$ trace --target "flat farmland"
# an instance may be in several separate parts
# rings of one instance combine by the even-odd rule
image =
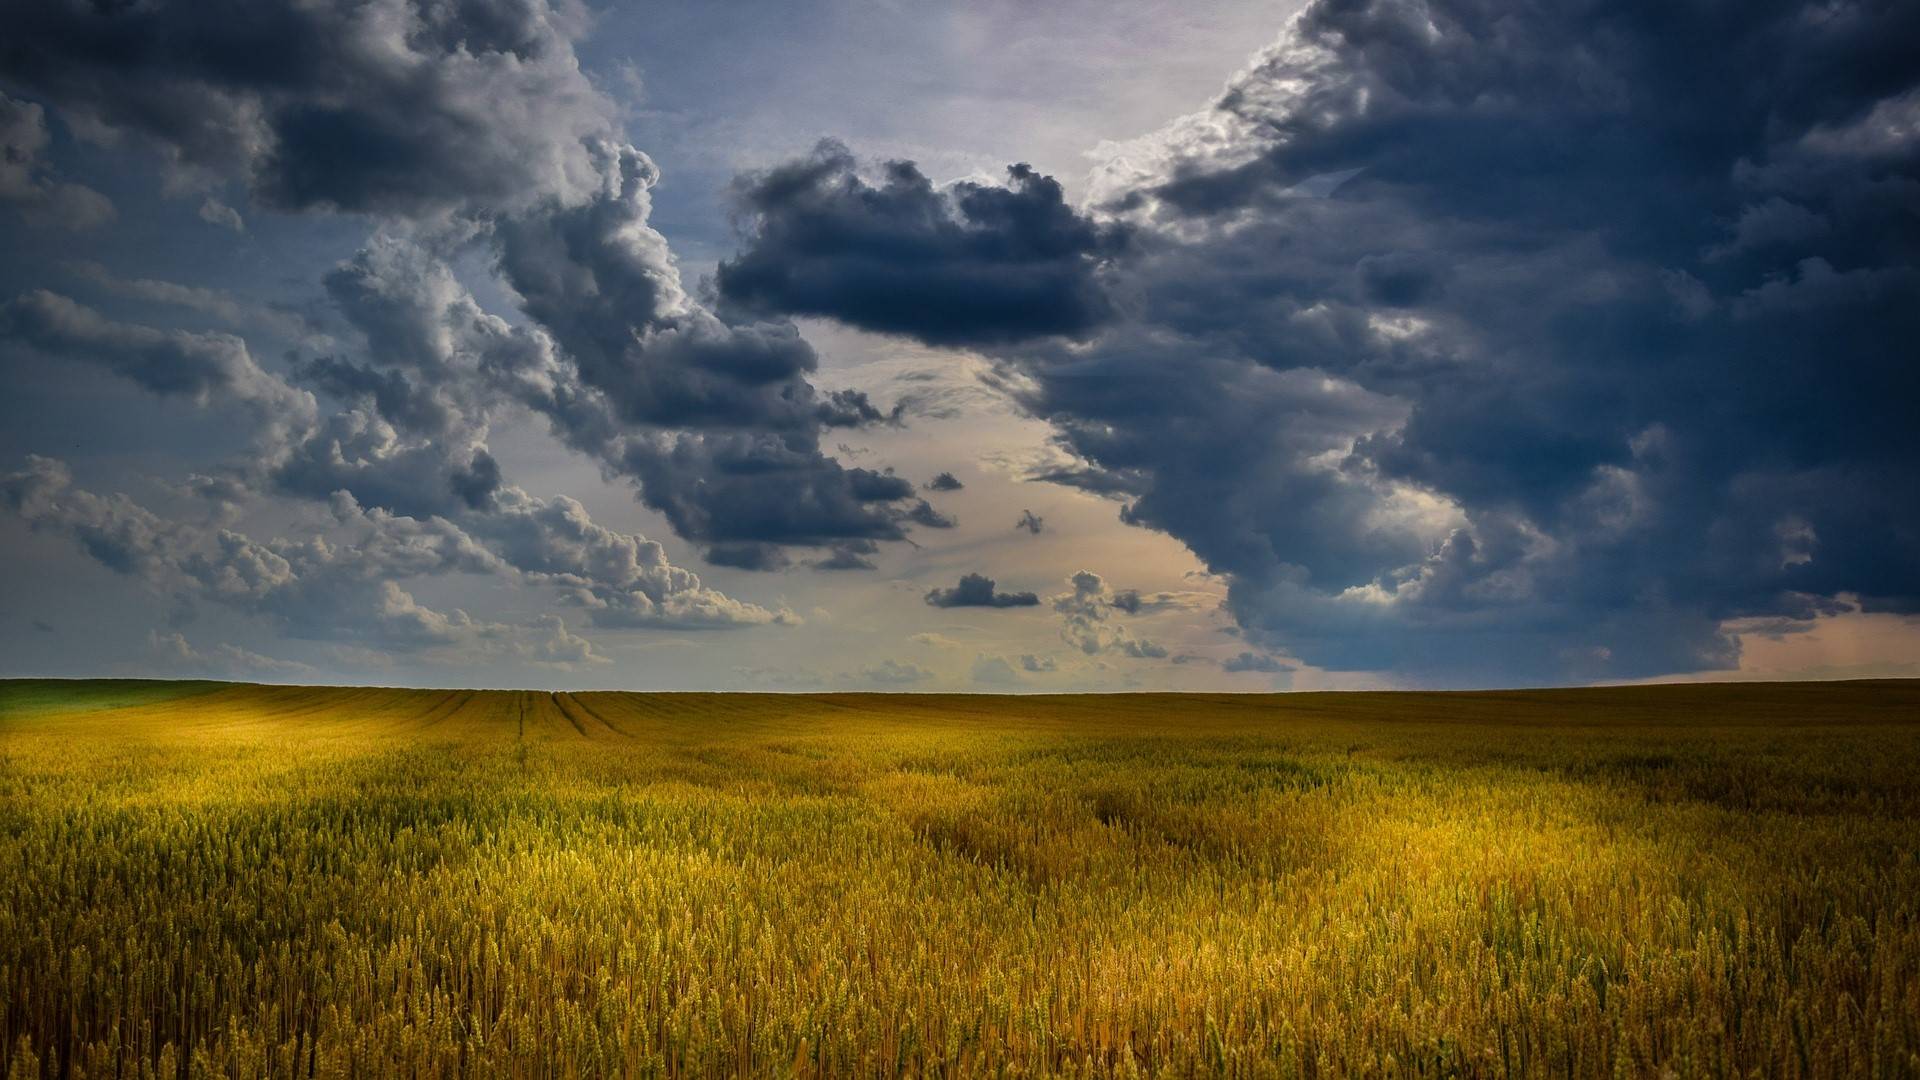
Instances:
[[[12,1076],[917,1075],[1920,1076],[1920,683],[1762,684],[1517,692],[1043,697],[568,693],[17,681],[0,683],[0,1052]]]

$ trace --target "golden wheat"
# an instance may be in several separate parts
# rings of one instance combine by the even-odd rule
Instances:
[[[1467,694],[1030,698],[580,694],[18,683],[0,687],[0,1046],[11,1076],[932,1075],[1920,1076],[1920,684],[1902,683]]]

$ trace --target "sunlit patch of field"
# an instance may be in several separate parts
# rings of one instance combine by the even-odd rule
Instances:
[[[1060,697],[651,695],[102,684],[0,684],[0,1054],[14,1075],[1027,1075],[1920,1076],[1920,682],[1460,694]]]

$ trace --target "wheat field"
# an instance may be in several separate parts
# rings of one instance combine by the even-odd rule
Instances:
[[[1920,1076],[1920,682],[1432,694],[1006,697],[577,694],[20,681],[0,684],[0,1049],[10,1076],[1523,1076]]]

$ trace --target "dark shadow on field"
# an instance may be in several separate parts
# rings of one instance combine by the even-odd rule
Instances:
[[[94,711],[140,705],[205,694],[227,688],[230,684],[211,681],[168,681],[123,679],[13,679],[0,681],[0,729],[4,729],[8,721],[52,713]]]

